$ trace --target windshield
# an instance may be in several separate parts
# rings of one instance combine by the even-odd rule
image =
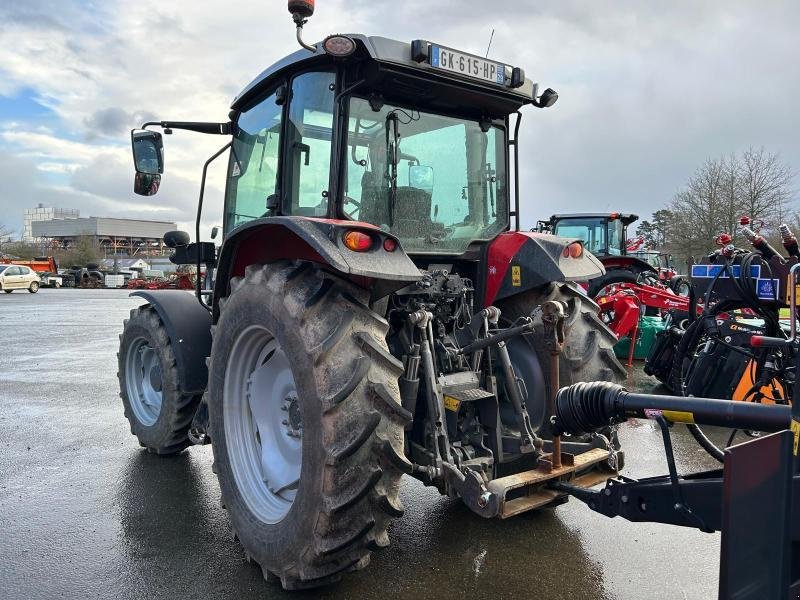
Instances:
[[[491,125],[485,133],[478,122],[433,114],[385,104],[375,111],[368,100],[354,97],[350,99],[350,112],[343,207],[346,217],[371,223],[397,234],[407,252],[463,253],[471,241],[490,239],[508,227],[508,219],[504,129]]]
[[[557,222],[553,232],[555,235],[567,238],[576,238],[582,240],[585,246],[592,254],[601,254],[606,253],[607,244],[606,239],[606,223],[604,219],[590,218],[583,219],[565,219]]]
[[[622,241],[624,237],[624,224],[619,220],[608,220],[604,218],[586,217],[588,218],[566,218],[557,222],[553,231],[555,235],[567,238],[577,238],[583,241],[586,248],[593,254],[603,254],[622,255]]]
[[[0,273],[2,273],[7,267],[7,265],[0,265]]]

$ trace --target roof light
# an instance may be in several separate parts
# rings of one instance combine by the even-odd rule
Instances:
[[[360,231],[354,230],[349,230],[344,233],[343,238],[343,242],[347,248],[355,252],[365,252],[372,248],[373,240],[371,236]]]
[[[288,0],[288,9],[291,14],[298,14],[301,18],[305,19],[309,18],[313,15],[315,6],[315,0]]]
[[[352,55],[356,48],[354,40],[346,36],[338,35],[332,35],[325,39],[323,43],[323,47],[327,54],[336,57],[346,57]]]

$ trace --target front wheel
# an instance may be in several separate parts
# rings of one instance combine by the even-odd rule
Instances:
[[[10,289],[4,289],[3,291],[8,294],[12,293],[14,291]]]
[[[37,293],[39,289],[40,284],[37,282],[31,282],[30,287],[29,285],[28,291],[31,293]]]
[[[147,305],[132,310],[121,335],[118,356],[118,376],[125,415],[130,424],[131,431],[138,439],[140,444],[152,453],[164,455],[178,453],[189,445],[188,431],[200,400],[200,396],[183,392],[180,387],[175,358],[168,335],[155,309]]]
[[[400,405],[397,381],[403,366],[388,353],[384,338],[389,324],[366,306],[368,292],[328,274],[309,262],[285,262],[247,267],[245,277],[231,280],[231,295],[221,303],[221,314],[214,333],[209,375],[209,405],[212,446],[222,497],[235,533],[248,556],[260,565],[265,577],[277,576],[287,590],[329,584],[347,571],[366,567],[372,550],[388,545],[387,526],[403,512],[398,492],[402,465],[410,466],[404,457],[404,427],[410,416]]]

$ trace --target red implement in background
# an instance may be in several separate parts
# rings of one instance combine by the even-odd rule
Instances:
[[[24,266],[28,267],[34,271],[42,273],[48,272],[51,273],[57,273],[57,264],[53,257],[42,257],[30,260],[22,260],[0,259],[0,264],[12,264],[19,266]]]
[[[630,350],[627,366],[631,366],[638,329],[638,325],[642,306],[664,310],[677,309],[688,313],[690,307],[689,298],[684,296],[680,296],[665,288],[647,285],[622,282],[608,286],[602,295],[594,299],[600,305],[600,317],[618,338],[631,337]]]

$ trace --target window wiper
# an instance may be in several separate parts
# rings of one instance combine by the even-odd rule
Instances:
[[[389,222],[388,224],[391,228],[394,224],[394,219],[397,189],[397,170],[399,158],[399,142],[398,119],[397,113],[393,111],[387,114],[385,123],[387,156],[387,176],[390,185],[389,210]]]

